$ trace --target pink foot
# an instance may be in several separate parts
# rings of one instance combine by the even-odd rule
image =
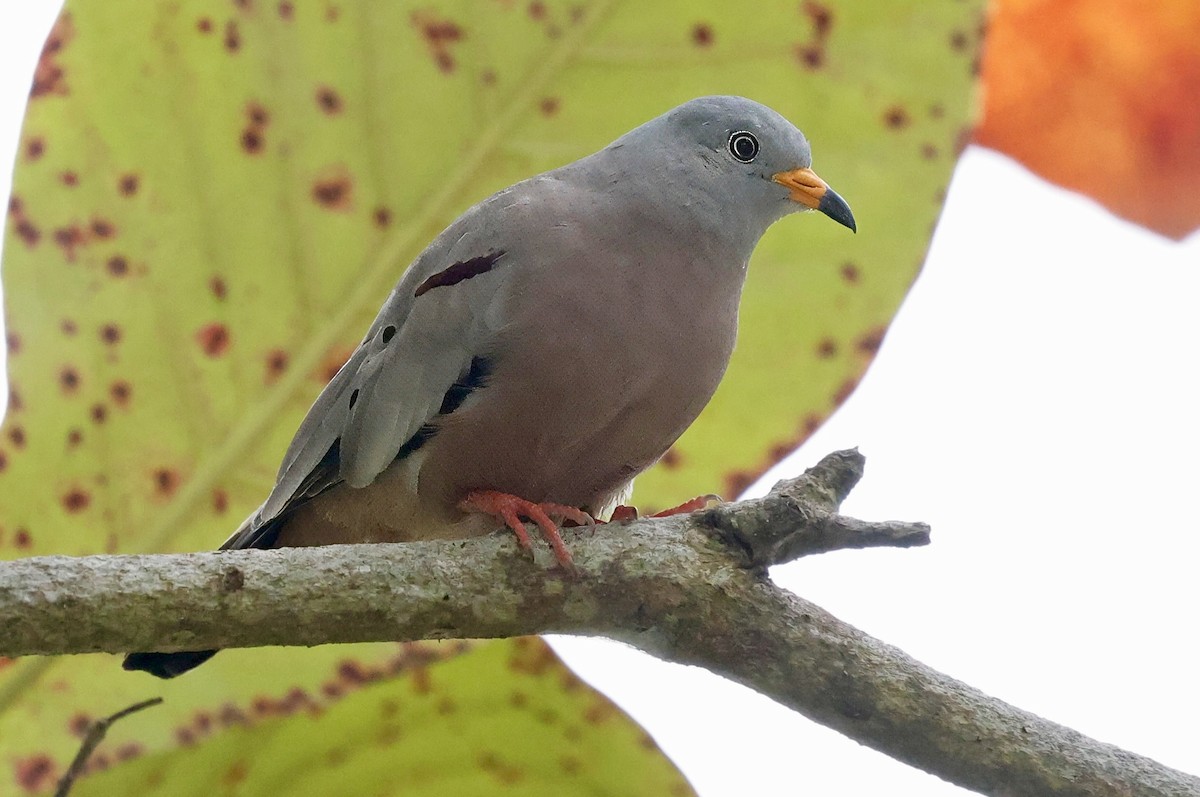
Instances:
[[[532,544],[521,518],[526,518],[536,524],[550,545],[558,562],[566,569],[573,570],[573,561],[561,538],[558,527],[552,519],[555,515],[561,520],[570,520],[580,525],[594,525],[596,521],[590,515],[575,507],[551,503],[534,503],[509,494],[494,491],[479,490],[470,492],[458,507],[464,511],[484,513],[500,519],[515,535],[520,546],[527,551],[532,551]]]
[[[677,506],[655,513],[650,517],[664,517],[681,514],[688,514],[706,508],[713,503],[722,503],[723,499],[719,496],[715,494],[706,494],[689,500],[682,503]]]
[[[724,502],[721,497],[715,494],[707,494],[689,500],[679,505],[653,514],[648,517],[666,517],[679,514],[686,514],[706,508],[711,504]],[[634,506],[620,505],[614,509],[608,522],[630,522],[639,518],[639,510]]]

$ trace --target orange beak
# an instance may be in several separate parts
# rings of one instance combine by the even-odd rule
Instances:
[[[834,191],[811,168],[800,168],[789,171],[777,173],[772,176],[773,181],[790,189],[790,196],[792,200],[823,213],[832,219],[856,232],[856,224],[848,204]]]

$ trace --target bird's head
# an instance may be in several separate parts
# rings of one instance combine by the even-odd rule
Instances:
[[[711,96],[692,100],[630,132],[613,144],[641,160],[646,169],[660,168],[671,175],[671,190],[706,194],[706,204],[715,207],[730,221],[739,216],[750,222],[762,222],[762,228],[794,211],[817,210],[854,231],[857,226],[848,204],[813,171],[810,145],[801,131],[779,113],[750,99],[734,96]],[[696,196],[678,196],[673,199],[685,204],[696,202]]]

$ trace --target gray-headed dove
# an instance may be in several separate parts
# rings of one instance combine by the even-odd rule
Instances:
[[[633,478],[654,463],[698,416],[721,380],[735,342],[739,300],[750,255],[768,226],[795,210],[816,209],[854,230],[849,206],[811,170],[810,146],[799,130],[771,109],[742,97],[722,96],[692,100],[626,134],[595,154],[500,191],[464,212],[418,256],[389,295],[363,342],[315,401],[282,461],[275,488],[221,548],[231,549],[468,537],[487,533],[503,521],[528,545],[521,517],[536,521],[564,567],[571,561],[551,518],[601,519],[629,496]],[[130,654],[123,666],[171,678],[207,660],[215,651]]]

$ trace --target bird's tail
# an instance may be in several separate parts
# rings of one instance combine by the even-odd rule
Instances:
[[[123,662],[123,669],[144,671],[163,679],[173,678],[186,672],[205,662],[217,653],[217,649],[203,651],[186,651],[170,653],[144,652],[127,654]]]
[[[131,671],[143,671],[164,679],[174,678],[199,666],[214,656],[218,651],[214,649],[199,651],[183,651],[170,653],[150,652],[140,652],[128,654],[123,661],[123,669]],[[256,530],[258,522],[257,508],[239,527],[232,537],[221,548],[228,549],[247,547],[268,547],[273,541],[273,537],[265,538],[261,535],[250,536],[250,532]],[[249,544],[238,544],[242,540],[249,540]]]

